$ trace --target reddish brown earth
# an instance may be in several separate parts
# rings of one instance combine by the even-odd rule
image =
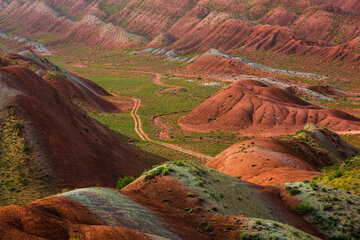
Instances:
[[[292,24],[298,17],[298,15],[294,12],[292,12],[284,8],[280,8],[277,8],[271,11],[262,18],[261,21],[262,22],[266,24],[274,25],[285,26]]]
[[[65,37],[62,41],[73,42],[86,43],[93,46],[115,47],[122,48],[128,48],[145,44],[148,42],[145,38],[128,32],[126,29],[116,26],[111,23],[106,23],[94,15],[89,15],[85,17],[69,31],[67,33]]]
[[[100,184],[104,186],[113,186],[117,179],[113,176],[130,175],[135,176],[141,174],[143,170],[160,161],[157,157],[149,161],[144,160],[149,157],[124,143],[110,130],[88,116],[81,109],[59,94],[50,84],[28,69],[14,66],[1,68],[2,95],[7,105],[14,105],[17,113],[25,123],[26,135],[30,142],[42,155],[44,159],[44,168],[56,181],[69,187],[82,187]],[[7,95],[10,91],[14,94]]]
[[[326,127],[334,131],[360,130],[360,119],[356,117],[339,110],[331,109],[324,109],[319,106],[306,102],[295,96],[290,92],[263,84],[257,81],[251,80],[241,80],[226,87],[207,100],[179,121],[180,126],[184,129],[199,132],[207,132],[215,130],[235,130],[242,134],[261,135],[276,135],[293,133],[298,130],[303,128],[307,123],[314,123],[320,126]]]
[[[320,93],[324,95],[335,96],[353,96],[357,94],[357,93],[354,92],[344,91],[335,87],[330,86],[314,85],[307,88],[309,89],[316,92]]]
[[[207,166],[235,177],[239,177],[243,180],[253,183],[266,186],[271,184],[300,181],[307,179],[309,180],[320,173],[320,168],[332,165],[343,160],[354,156],[359,153],[359,149],[348,144],[328,130],[318,129],[315,136],[324,136],[323,138],[312,140],[310,144],[300,138],[261,138],[247,141],[236,144],[227,149],[208,162]]]
[[[147,48],[159,48],[171,45],[172,43],[176,41],[176,38],[170,34],[168,33],[162,33],[151,41],[147,46]]]
[[[49,5],[41,1],[28,1],[24,4],[21,0],[17,0],[9,4],[4,1],[0,1],[4,8],[0,14],[5,17],[0,24],[4,30],[9,31],[20,29],[23,34],[36,33],[45,33],[59,34],[54,36],[54,41],[50,40],[53,45],[64,40],[60,34],[65,35],[65,39],[70,42],[81,42],[93,46],[100,45],[110,47],[130,47],[137,46],[147,43],[146,39],[135,35],[123,28],[147,37],[149,41],[153,41],[150,46],[167,46],[188,52],[199,51],[206,51],[211,48],[234,53],[238,50],[245,49],[249,51],[271,51],[277,54],[304,54],[337,62],[342,61],[353,64],[359,63],[360,59],[359,52],[352,50],[352,41],[360,35],[360,16],[351,12],[358,12],[359,4],[353,0],[344,0],[340,1],[326,0],[317,1],[311,0],[283,0],[276,2],[265,0],[246,2],[216,0],[212,1],[207,0],[199,1],[188,0],[184,1],[144,1],[134,0],[123,2],[109,0],[95,1],[66,1],[48,0]],[[65,17],[64,13],[72,18]],[[93,21],[95,15],[97,20]]]
[[[89,239],[123,239],[136,240],[140,239],[148,240],[150,238],[144,234],[134,230],[118,227],[113,227],[107,226],[87,209],[81,205],[67,197],[54,197],[36,201],[27,205],[21,206],[8,206],[0,208],[0,239],[68,239],[72,238]]]
[[[122,101],[116,101],[105,97],[113,96],[111,94],[90,80],[79,77],[71,73],[67,72],[67,74],[61,70],[56,66],[47,60],[27,51],[25,51],[18,54],[6,54],[3,56],[4,66],[16,65],[24,67],[30,67],[35,70],[36,69],[36,73],[50,84],[58,93],[74,102],[82,104],[92,111],[101,112],[118,112],[124,109],[127,109],[131,107],[131,103]],[[59,74],[59,76],[51,76],[52,73]]]
[[[185,67],[185,70],[196,73],[201,72],[211,73],[226,74],[249,74],[249,75],[253,74],[260,75],[256,72],[250,66],[236,59],[230,59],[219,55],[213,54],[204,54],[198,58],[195,62]]]
[[[319,0],[322,2],[326,3],[331,4],[338,7],[343,9],[343,10],[355,13],[360,13],[360,3],[356,0]]]

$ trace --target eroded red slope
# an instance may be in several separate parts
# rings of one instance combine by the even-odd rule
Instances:
[[[259,135],[276,135],[293,133],[298,130],[303,128],[306,124],[311,123],[326,127],[334,131],[360,130],[360,119],[341,111],[333,109],[328,110],[304,101],[287,91],[266,85],[257,81],[249,80],[240,80],[226,87],[207,100],[179,121],[182,128],[193,131],[206,132],[217,130],[235,130],[244,134]]]
[[[287,138],[261,138],[242,142],[234,145],[224,151],[207,163],[207,166],[235,177],[239,177],[243,180],[262,185],[301,181],[305,179],[310,179],[320,173],[320,168],[338,163],[343,160],[354,156],[360,152],[357,148],[341,140],[339,136],[325,129],[313,128],[313,129],[303,130],[294,136]]]

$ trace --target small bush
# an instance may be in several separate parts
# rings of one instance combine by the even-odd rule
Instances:
[[[242,232],[240,235],[241,239],[246,240],[250,239],[252,237],[246,232]]]
[[[173,170],[165,168],[166,167],[160,166],[162,167],[159,167],[147,173],[144,179],[146,181],[150,180],[155,177],[161,175],[159,174],[163,175],[167,175],[170,171],[174,171]]]
[[[163,169],[161,174],[163,175],[167,175],[169,173],[169,169],[165,169],[167,168]]]
[[[20,123],[16,123],[14,126],[14,128],[16,131],[18,135],[19,136],[20,136],[24,128],[24,125]]]
[[[318,190],[319,187],[318,186],[315,182],[311,182],[310,187],[314,190]]]
[[[299,194],[301,191],[299,189],[293,188],[289,191],[290,195],[290,196],[294,196]]]
[[[298,214],[302,216],[305,215],[310,212],[311,208],[309,203],[305,202],[307,203],[302,203],[298,205],[292,206],[293,210]]]
[[[59,71],[48,71],[50,72],[46,73],[45,78],[52,80],[57,80],[66,78],[66,76],[63,72]]]
[[[120,190],[135,180],[135,178],[133,177],[126,176],[124,177],[119,179],[117,183],[116,189]]]
[[[204,183],[204,181],[202,180],[198,180],[197,184],[198,186],[203,187]]]
[[[193,212],[193,209],[191,208],[185,208],[184,210],[191,213]]]
[[[336,178],[339,178],[343,176],[344,175],[344,171],[342,170],[338,170],[336,171],[332,174],[328,176],[328,180],[330,181]]]

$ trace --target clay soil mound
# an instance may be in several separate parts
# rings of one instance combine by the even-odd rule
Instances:
[[[38,154],[39,160],[50,176],[60,183],[68,187],[82,187],[100,184],[104,186],[114,186],[118,176],[123,175],[137,176],[146,168],[153,164],[146,165],[143,160],[144,154],[122,142],[113,132],[88,116],[79,108],[71,102],[61,96],[50,84],[28,69],[14,66],[0,68],[1,78],[0,82],[1,90],[1,98],[7,106],[14,106],[16,112],[24,123],[25,136],[31,148]]]
[[[294,136],[287,138],[266,138],[251,140],[235,144],[218,155],[212,160],[206,164],[207,166],[228,174],[256,184],[265,185],[297,181],[308,180],[320,173],[320,168],[334,164],[351,157],[359,153],[359,149],[341,140],[339,136],[328,130],[318,129],[304,130],[300,131]]]
[[[294,12],[288,11],[287,9],[283,8],[277,8],[271,11],[262,18],[261,21],[262,22],[266,24],[274,25],[285,26],[292,24],[297,18],[299,16]]]
[[[183,129],[200,132],[207,132],[215,130],[235,130],[243,134],[262,135],[276,135],[293,133],[297,130],[302,129],[307,123],[314,123],[322,127],[326,127],[334,131],[360,130],[360,119],[339,110],[331,109],[332,110],[325,109],[302,100],[291,93],[284,90],[268,86],[255,80],[241,80],[226,87],[207,100],[178,122]]]
[[[245,73],[250,74],[254,72],[250,66],[236,59],[230,59],[220,55],[212,54],[204,54],[198,58],[195,62],[189,65],[185,68],[187,71],[194,72],[199,72],[197,71],[204,72],[213,73],[230,74],[234,74]]]
[[[147,240],[151,238],[137,231],[120,227],[116,227],[106,226],[105,223],[80,204],[66,197],[54,197],[36,201],[30,204],[22,206],[8,206],[0,208],[0,238],[5,240],[10,239],[63,239],[65,240],[73,238],[80,239],[112,239]]]

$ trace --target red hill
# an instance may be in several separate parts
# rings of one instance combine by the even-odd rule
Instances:
[[[333,109],[329,110],[302,100],[291,93],[284,90],[268,86],[257,81],[244,80],[233,83],[217,93],[180,120],[179,123],[184,129],[202,132],[207,132],[215,130],[235,130],[241,133],[254,135],[258,134],[265,135],[273,135],[294,133],[297,130],[303,128],[305,124],[312,123],[326,127],[334,131],[360,130],[360,119],[341,111]]]

